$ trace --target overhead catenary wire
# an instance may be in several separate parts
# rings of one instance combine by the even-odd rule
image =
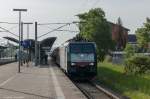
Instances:
[[[5,24],[17,24],[19,23],[15,23],[7,22],[0,22],[1,25],[2,23]]]
[[[72,24],[70,23],[41,23],[37,25],[50,25],[63,24]]]
[[[78,31],[64,30],[58,30],[68,25],[80,23],[81,22],[75,21],[71,22],[68,22],[64,23],[66,22],[62,23],[64,22],[60,23],[61,22],[53,23],[41,23],[37,25],[42,25],[40,26],[45,25],[52,25],[55,24],[53,25],[57,24],[59,25],[63,24],[63,25],[46,33],[38,37],[39,38],[48,34],[55,31],[62,31],[75,32],[80,32]],[[2,27],[0,27],[2,30],[4,30],[4,31],[0,31],[1,32],[7,32],[17,37],[20,37],[9,30]],[[0,22],[1,25],[1,23],[8,24],[19,24],[17,23],[4,22]],[[12,29],[16,27],[17,26],[10,28]]]
[[[18,25],[16,26],[14,26],[8,29],[8,30],[12,30],[18,27]]]
[[[37,37],[40,38],[48,34],[58,30],[59,29],[60,29],[68,25],[70,25],[70,23],[68,23],[66,24],[61,26],[48,32],[40,36]]]
[[[64,23],[66,22],[62,23],[64,22],[52,23],[40,23],[37,25],[56,25],[67,24],[71,24],[80,23],[78,21],[74,21],[72,22],[68,22]]]
[[[13,33],[6,29],[2,27],[0,27],[0,29],[5,30],[2,32],[7,32],[17,37],[19,37],[19,36]]]
[[[55,30],[58,31],[62,31],[73,32],[80,32],[78,31],[67,30]]]
[[[78,32],[80,31],[70,30],[63,29],[59,29],[55,31],[60,31],[73,32]],[[53,29],[55,28],[50,28],[50,27],[46,25],[42,25],[46,28],[48,28],[52,30]]]
[[[0,27],[0,29],[4,30],[5,31],[0,31],[1,32],[7,32],[17,37],[19,37],[19,36],[9,30],[16,28],[18,26],[14,26],[9,29],[5,29],[4,27]],[[17,23],[5,22],[0,22],[0,24],[15,24],[15,25],[19,23]]]

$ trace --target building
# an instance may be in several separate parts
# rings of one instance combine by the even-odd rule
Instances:
[[[119,25],[111,22],[109,22],[111,29],[112,36],[112,40],[114,40],[116,44],[116,50],[123,50],[125,48],[128,41],[128,35],[129,29],[126,28],[122,26],[121,25],[121,29]],[[121,35],[120,33],[121,30]]]
[[[128,43],[128,35],[129,29],[125,28],[126,27],[121,26],[121,31],[123,32],[120,32],[119,28],[120,30],[120,26],[117,24],[110,22],[108,22],[108,23],[110,27],[112,36],[112,40],[115,41],[116,45],[116,51],[119,51],[117,50],[121,51],[125,48],[127,43]],[[90,41],[88,40],[85,38],[84,38],[78,34],[79,35],[75,35],[77,36],[73,38],[68,40],[69,41]]]
[[[131,44],[136,45],[137,43],[137,39],[135,34],[129,34],[128,37],[128,43]]]

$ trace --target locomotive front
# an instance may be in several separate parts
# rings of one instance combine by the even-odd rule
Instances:
[[[68,62],[68,74],[72,76],[72,77],[83,78],[92,78],[96,76],[97,72],[97,63],[96,50],[95,43],[86,42],[88,43],[79,42],[81,43],[70,43],[68,49],[68,60],[67,58]]]

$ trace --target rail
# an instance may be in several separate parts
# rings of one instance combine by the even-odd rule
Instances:
[[[97,85],[94,83],[90,81],[77,82],[73,81],[74,83],[80,90],[88,99],[123,99],[119,97],[110,92],[98,85]]]

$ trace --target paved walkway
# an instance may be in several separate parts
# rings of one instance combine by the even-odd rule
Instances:
[[[12,63],[12,64],[5,65],[0,67],[0,74],[1,74],[4,76],[0,76],[0,99],[86,99],[85,97],[75,86],[65,75],[57,66],[51,64],[51,65],[44,66],[38,67],[32,66],[32,63],[28,68],[25,66],[21,67],[21,73],[16,73],[17,71],[17,65],[16,63]],[[4,71],[1,71],[2,70]]]

